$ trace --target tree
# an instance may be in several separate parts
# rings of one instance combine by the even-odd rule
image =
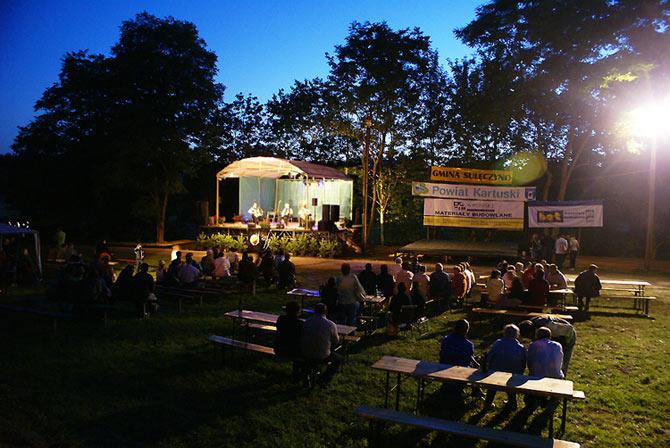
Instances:
[[[417,28],[394,31],[385,23],[353,22],[344,45],[336,45],[334,55],[327,55],[330,72],[328,79],[328,103],[331,111],[330,122],[334,130],[344,136],[358,140],[362,149],[361,154],[362,168],[363,248],[367,246],[370,230],[375,218],[376,192],[373,187],[371,202],[369,196],[369,178],[375,179],[386,155],[392,158],[403,144],[402,131],[413,126],[418,127],[420,114],[416,112],[421,102],[429,96],[428,86],[439,77],[439,66],[436,53],[430,46],[430,40]],[[371,205],[368,212],[368,201]]]
[[[477,48],[481,56],[487,60],[499,61],[520,80],[516,94],[539,134],[545,129],[554,134],[561,133],[556,150],[551,156],[558,167],[559,183],[556,199],[564,199],[572,173],[590,151],[600,150],[602,134],[608,130],[601,124],[603,100],[613,85],[627,82],[649,73],[667,63],[670,20],[669,1],[640,0],[539,2],[530,0],[518,2],[497,0],[478,8],[476,19],[455,33],[467,44]],[[546,135],[538,136],[538,140],[547,139]]]
[[[376,178],[373,178],[373,183],[376,194],[377,209],[379,217],[380,229],[380,242],[383,247],[385,244],[385,220],[386,214],[392,201],[398,194],[400,184],[407,179],[407,175],[406,171],[399,167],[393,169],[387,168],[380,170]]]

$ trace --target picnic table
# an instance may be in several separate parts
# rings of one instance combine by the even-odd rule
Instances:
[[[320,294],[319,290],[313,290],[301,288],[295,288],[287,292],[287,295],[297,296],[301,296],[301,309],[305,309],[304,308],[305,297],[316,298],[320,298]]]
[[[275,325],[277,322],[279,315],[269,313],[246,310],[233,310],[235,311],[230,311],[224,314],[225,317],[236,319],[240,319],[244,321],[248,324],[250,322],[258,322]],[[348,335],[354,333],[357,328],[353,326],[350,326],[337,324],[337,330],[339,335]]]
[[[484,372],[475,368],[456,366],[427,361],[409,359],[390,356],[384,356],[373,364],[372,368],[386,372],[385,389],[385,408],[388,408],[389,393],[394,389],[396,393],[395,402],[395,410],[399,409],[401,382],[402,376],[415,378],[418,384],[417,389],[417,399],[415,410],[417,409],[425,391],[425,383],[430,380],[445,383],[449,382],[477,386],[487,389],[562,399],[563,403],[561,431],[565,431],[568,400],[585,398],[583,392],[575,391],[572,381],[552,378],[539,377],[503,372]],[[396,385],[390,389],[390,377],[392,373],[396,373]],[[553,419],[550,419],[550,433],[553,434]]]
[[[568,288],[563,288],[561,289],[550,289],[549,291],[549,295],[552,296],[558,296],[557,299],[556,303],[558,304],[560,299],[561,306],[562,304],[563,308],[566,304],[566,299],[567,295],[572,294],[574,294],[573,290]]]
[[[644,296],[646,287],[652,286],[652,284],[646,281],[630,280],[607,280],[601,279],[600,282],[604,289],[622,290],[620,288],[626,288],[631,290],[635,296]],[[569,283],[574,283],[576,277],[566,277]]]

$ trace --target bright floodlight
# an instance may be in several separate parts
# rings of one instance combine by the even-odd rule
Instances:
[[[633,134],[640,137],[657,137],[662,135],[668,133],[668,120],[667,118],[670,113],[670,101],[666,101],[658,102],[637,108],[629,113],[630,127]]]

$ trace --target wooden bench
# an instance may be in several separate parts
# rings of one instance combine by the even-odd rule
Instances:
[[[533,317],[544,317],[549,316],[561,318],[569,321],[573,319],[572,315],[535,312],[519,310],[509,309],[476,308],[474,308],[469,312],[480,315],[490,315],[500,317],[511,317],[529,319]]]
[[[69,319],[73,317],[72,314],[42,309],[1,304],[0,306],[0,310],[13,313],[34,315],[46,317],[52,319],[53,331],[57,331],[57,321],[60,319]]]
[[[223,290],[216,290],[205,288],[187,288],[175,287],[159,286],[156,290],[156,295],[159,297],[167,297],[176,299],[178,303],[178,311],[182,313],[182,304],[183,300],[197,300],[201,306],[203,303],[204,297],[211,297],[218,298],[222,297],[224,293]]]
[[[371,428],[369,446],[383,446],[378,443],[379,427],[378,422],[386,422],[409,426],[427,430],[441,432],[473,439],[479,439],[511,446],[530,448],[579,448],[580,444],[551,438],[543,438],[539,436],[507,431],[493,428],[483,427],[465,423],[415,415],[389,409],[360,406],[355,409],[354,413],[370,423]]]

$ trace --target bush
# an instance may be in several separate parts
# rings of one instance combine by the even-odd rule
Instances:
[[[324,258],[331,258],[341,254],[341,245],[339,241],[336,237],[332,236],[315,235],[306,233],[296,235],[294,239],[284,236],[270,235],[267,248],[273,252],[281,251],[295,255],[301,255],[316,256]],[[219,247],[225,250],[234,249],[238,251],[243,251],[247,249],[247,240],[245,235],[238,235],[234,238],[233,235],[217,233],[208,236],[202,233],[198,237],[197,241],[201,247]]]

